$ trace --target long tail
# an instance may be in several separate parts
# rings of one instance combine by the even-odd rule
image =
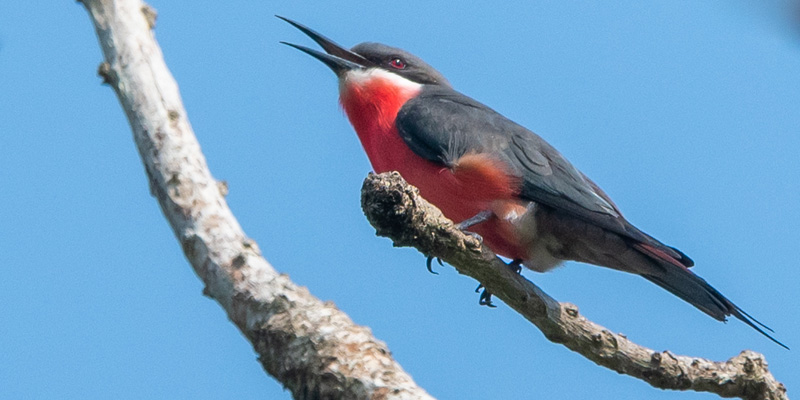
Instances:
[[[658,274],[642,274],[642,276],[691,304],[703,312],[720,321],[726,321],[726,316],[731,315],[745,323],[783,348],[790,349],[767,332],[775,333],[772,329],[755,319],[728,299],[702,278],[695,274],[678,261],[659,250],[647,244],[634,244],[635,248],[655,261],[662,267]]]

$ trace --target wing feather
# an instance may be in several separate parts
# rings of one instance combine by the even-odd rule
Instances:
[[[459,158],[469,153],[490,154],[507,164],[511,172],[520,178],[519,196],[523,198],[567,213],[633,240],[654,245],[689,266],[693,263],[686,255],[659,242],[627,222],[607,195],[548,143],[534,133],[510,120],[488,107],[452,89],[438,86],[425,86],[418,96],[410,100],[402,107],[397,116],[396,125],[399,133],[409,147],[418,155],[428,160],[452,167]]]

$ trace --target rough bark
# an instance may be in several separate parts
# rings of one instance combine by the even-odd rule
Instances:
[[[472,277],[541,330],[548,340],[561,344],[606,368],[641,379],[657,388],[711,392],[724,397],[740,397],[746,399],[787,399],[785,387],[772,376],[763,355],[750,351],[745,351],[727,361],[716,362],[700,358],[677,355],[668,351],[658,352],[634,343],[622,335],[614,333],[582,316],[575,305],[558,302],[522,276],[513,271],[475,238],[460,231],[436,208],[419,196],[417,189],[406,183],[397,172],[368,176],[362,188],[362,208],[379,235],[392,239],[395,245],[414,247],[424,254],[438,257],[454,266],[459,273]]]
[[[367,328],[356,325],[345,314],[329,303],[324,303],[274,270],[262,256],[256,244],[245,235],[224,200],[226,188],[212,177],[190,125],[175,82],[167,67],[151,30],[155,24],[155,12],[139,0],[82,0],[93,22],[105,60],[98,69],[102,79],[114,89],[131,125],[134,139],[149,179],[151,193],[157,200],[188,260],[205,285],[204,293],[219,302],[231,320],[252,344],[264,369],[290,390],[296,399],[431,399],[393,359],[385,344],[375,339]]]

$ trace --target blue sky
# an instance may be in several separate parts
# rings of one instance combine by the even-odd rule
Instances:
[[[405,48],[437,67],[457,88],[543,136],[607,191],[635,225],[692,256],[696,272],[752,315],[771,326],[788,346],[800,349],[797,250],[800,243],[800,36],[776,1],[767,6],[748,1],[576,2],[545,1],[505,5],[423,1],[327,3],[279,2],[210,3],[153,1],[159,13],[156,35],[179,85],[192,123],[214,175],[230,184],[229,203],[243,226],[274,266],[324,300],[333,301],[358,323],[369,326],[420,385],[439,398],[477,399],[586,398],[711,399],[712,395],[658,391],[641,382],[601,368],[553,343],[501,303],[495,310],[477,306],[476,283],[445,266],[436,277],[425,270],[424,257],[414,250],[393,248],[387,239],[377,237],[360,210],[359,187],[370,167],[351,127],[338,107],[335,77],[322,63],[277,43],[282,40],[311,46],[312,42],[273,14],[294,18],[347,46],[371,40]],[[216,303],[201,295],[202,285],[188,265],[149,190],[127,123],[111,89],[101,85],[95,71],[102,57],[85,10],[73,1],[3,3],[0,7],[0,250],[0,398],[291,398],[260,367],[253,352]],[[798,350],[784,351],[739,322],[719,323],[641,278],[586,265],[570,264],[549,274],[524,273],[558,300],[576,303],[587,317],[650,348],[721,360],[748,348],[765,353],[777,378],[787,384],[790,396],[800,385]]]

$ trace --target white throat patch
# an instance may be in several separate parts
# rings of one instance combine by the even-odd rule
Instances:
[[[347,83],[355,84],[359,86],[376,79],[386,80],[401,89],[415,92],[421,90],[422,84],[414,82],[401,76],[379,68],[370,68],[368,69],[364,69],[352,70],[346,73],[340,80],[340,90],[348,85]]]

